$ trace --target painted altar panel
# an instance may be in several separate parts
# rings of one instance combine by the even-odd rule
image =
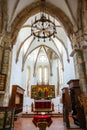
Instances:
[[[32,85],[31,88],[31,98],[36,99],[50,99],[55,98],[55,86],[53,85]]]

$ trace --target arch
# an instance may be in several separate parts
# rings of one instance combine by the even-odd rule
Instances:
[[[63,41],[62,42],[62,38],[61,40],[58,36],[54,36],[56,37],[59,42],[60,40],[60,42],[63,46],[66,52],[67,57],[67,61],[70,62],[69,57],[68,50]]]
[[[29,5],[18,14],[12,23],[11,28],[11,34],[12,44],[15,44],[16,39],[19,31],[24,23],[25,23],[28,18],[34,15],[35,15],[35,14],[40,12],[40,6],[41,8],[40,1],[36,1],[38,2],[33,2],[33,3]],[[49,2],[46,2],[46,9],[47,13],[54,17],[62,24],[68,35],[69,36],[73,31],[73,26],[70,20],[61,9],[60,9]]]
[[[38,59],[39,53],[40,55],[40,51],[42,47],[43,46],[41,46],[38,51],[38,53],[36,59],[34,66],[34,72],[33,76],[36,76],[36,72],[35,74],[36,68],[36,64]]]
[[[32,35],[30,35],[21,42],[19,47],[17,51],[16,62],[17,64],[18,60],[19,54],[22,47],[25,43]],[[66,52],[67,58],[68,63],[69,61],[69,56],[67,48],[65,45],[65,44],[62,39],[60,39],[56,34],[55,36],[58,41],[60,41],[60,42],[63,46]],[[26,56],[30,47],[35,39],[35,37],[33,37],[33,38],[29,45],[25,54],[24,53],[24,58]],[[53,43],[54,43],[56,48],[57,48],[58,53],[59,53],[58,49],[56,45],[56,44],[52,38],[51,39]],[[26,25],[25,26],[26,28]],[[28,26],[28,25],[27,24],[27,26]],[[22,25],[22,27],[23,27],[23,26]],[[30,27],[30,26],[29,25],[29,27]]]
[[[37,75],[35,74],[37,61],[40,53],[40,50],[43,48],[48,59],[48,60],[50,67],[50,75],[52,75],[52,69],[50,60],[47,54],[47,52],[45,46],[41,46],[38,52],[36,60],[34,66],[34,74],[32,75]]]
[[[29,55],[30,54],[36,49],[43,46],[44,48],[44,46],[50,49],[54,52],[55,52],[55,53],[59,59],[61,63],[62,67],[63,71],[64,70],[64,66],[63,61],[61,54],[58,55],[52,48],[46,45],[41,45],[36,47],[35,46],[34,50],[32,50],[29,52],[28,53],[25,58],[24,60],[23,58],[22,70],[23,72],[25,61],[26,63],[26,60]]]
[[[16,62],[17,64],[19,55],[21,49],[24,44],[32,35],[30,35],[22,41],[17,51]],[[33,40],[34,42],[34,39],[30,42],[30,46]]]

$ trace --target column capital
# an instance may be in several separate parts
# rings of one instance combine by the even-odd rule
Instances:
[[[72,56],[78,51],[83,51],[87,49],[87,42],[84,38],[81,31],[79,30],[80,31],[76,32],[71,36],[72,48],[71,56]]]
[[[3,38],[2,40],[2,44],[6,46],[4,47],[9,50],[11,50],[12,46],[11,42],[12,44],[11,40],[11,36],[10,33],[6,33]]]

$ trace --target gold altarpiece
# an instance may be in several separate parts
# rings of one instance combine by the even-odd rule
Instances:
[[[55,98],[55,85],[32,85],[31,88],[31,98],[34,99],[34,104],[32,104],[32,111],[37,112],[50,112],[54,111],[53,104],[51,100],[51,99]]]
[[[32,85],[31,88],[31,98],[36,99],[50,99],[55,98],[55,86],[53,85]]]

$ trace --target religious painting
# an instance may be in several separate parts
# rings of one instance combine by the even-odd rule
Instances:
[[[53,85],[32,85],[31,88],[31,98],[36,99],[51,99],[55,97],[55,86]]]

